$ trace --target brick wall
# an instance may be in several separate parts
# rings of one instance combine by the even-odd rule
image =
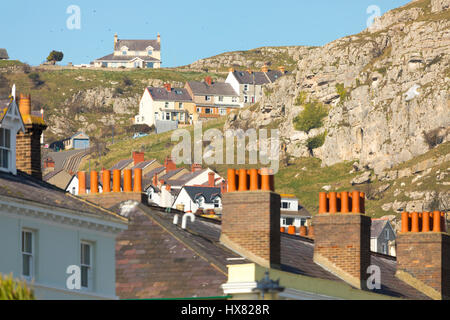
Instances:
[[[396,276],[430,297],[434,299],[450,299],[450,235],[445,233],[429,232],[421,232],[419,233],[399,233],[397,237],[397,271]]]
[[[42,133],[46,126],[38,124],[25,124],[25,132],[21,132],[17,134],[16,147],[16,165],[17,169],[22,171],[39,179],[42,179],[41,160],[41,149],[40,138]]]
[[[280,266],[280,210],[281,200],[280,195],[272,192],[262,191],[246,191],[242,192],[232,192],[223,194],[222,225],[221,242],[226,246],[237,252],[243,256],[265,267],[276,266]]]
[[[314,250],[314,261],[323,267],[357,288],[365,288],[368,276],[367,269],[370,264],[370,233],[371,219],[365,215],[357,214],[338,214],[321,214],[313,217],[315,243]]]

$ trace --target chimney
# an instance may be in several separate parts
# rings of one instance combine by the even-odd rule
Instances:
[[[252,169],[248,170],[242,169],[238,170],[228,169],[228,192],[223,194],[222,225],[222,230],[220,239],[221,243],[236,252],[262,266],[267,268],[280,266],[280,208],[281,200],[280,195],[273,192],[270,188],[270,175],[273,173],[268,169]]]
[[[196,163],[192,164],[191,169],[192,172],[196,172],[202,170],[202,165],[200,164],[194,164]]]
[[[159,45],[161,42],[161,37],[159,33],[157,35],[157,41]]]
[[[209,172],[208,175],[208,186],[211,187],[215,187],[215,173],[213,172]]]
[[[228,69],[228,71],[233,73],[235,70],[235,69],[231,67],[231,68]]]
[[[362,289],[366,287],[366,281],[368,276],[367,269],[370,265],[370,235],[371,221],[370,217],[364,215],[365,211],[364,206],[364,193],[353,191],[352,193],[344,192],[339,193],[333,192],[328,193],[322,192],[319,195],[319,214],[313,217],[314,233],[315,244],[314,249],[314,262],[331,272],[356,288]]]
[[[135,152],[137,151],[133,152],[132,154],[134,165],[135,166],[140,163],[143,162],[144,162],[144,153],[142,152]]]
[[[168,173],[172,171],[177,169],[176,165],[171,158],[172,157],[166,157],[165,162],[164,160],[164,165],[166,169],[166,173]]]
[[[164,85],[165,89],[169,92],[171,92],[171,84],[169,83],[165,83]]]
[[[267,65],[266,63],[262,68],[261,67],[262,72],[266,73],[270,70],[269,69]]]
[[[205,83],[207,83],[210,87],[212,84],[212,78],[210,76],[206,76],[208,77],[205,77]]]
[[[16,147],[16,165],[17,169],[39,179],[42,179],[41,158],[41,137],[42,133],[47,127],[45,123],[41,117],[36,117],[31,115],[31,96],[20,94],[19,108],[25,127],[25,132],[21,132],[17,134]]]
[[[286,71],[284,66],[280,66],[279,69],[279,71],[283,74],[285,74]]]
[[[154,174],[153,177],[153,186],[157,187],[158,185],[158,183],[157,174]]]
[[[117,32],[114,36],[114,49],[116,49],[116,46],[118,41],[118,37]]]
[[[247,69],[247,72],[250,74],[252,74],[252,70],[251,69]]]
[[[398,233],[396,241],[397,247],[397,266],[396,277],[433,299],[438,300],[446,300],[450,299],[450,235],[444,231],[445,219],[445,213],[437,211],[433,212],[413,213],[402,212],[402,225],[401,232]]]

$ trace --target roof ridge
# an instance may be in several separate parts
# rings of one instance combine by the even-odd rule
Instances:
[[[89,201],[85,199],[75,196],[68,192],[65,194],[72,198],[85,203],[108,214],[120,219],[128,223],[128,219],[114,212],[104,208]]]

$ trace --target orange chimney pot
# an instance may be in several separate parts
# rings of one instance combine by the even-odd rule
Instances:
[[[102,171],[103,193],[110,193],[111,191],[111,172],[108,170],[104,170]]]
[[[98,183],[98,172],[96,171],[91,171],[90,174],[90,191],[92,194],[96,194],[99,192]]]
[[[133,191],[136,192],[142,192],[142,169],[140,168],[138,168],[134,170],[134,186]]]
[[[121,171],[116,169],[114,170],[113,171],[113,192],[120,192],[121,190]]]
[[[131,169],[125,169],[123,174],[124,176],[124,182],[123,191],[126,192],[132,192],[132,173]]]
[[[79,195],[83,195],[86,194],[86,173],[85,171],[82,171],[78,172],[78,193]]]

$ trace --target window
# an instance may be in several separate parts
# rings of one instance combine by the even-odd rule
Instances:
[[[149,188],[148,191],[148,196],[149,200],[151,200],[153,196],[154,190],[153,192],[153,188]]]
[[[70,192],[74,195],[76,195],[76,188],[74,187],[72,187],[72,192]]]
[[[219,102],[223,102],[224,101],[224,97],[223,96],[219,96],[218,100],[219,98]]]
[[[282,226],[286,226],[286,218],[282,218],[281,220],[281,224]]]
[[[220,198],[216,198],[214,201],[214,208],[220,208]]]
[[[196,199],[196,203],[199,208],[203,208],[205,202],[205,198],[202,196],[200,196],[200,197]]]
[[[148,55],[152,55],[153,52],[150,48],[148,51]]]
[[[232,97],[232,102],[237,102],[237,97]]]
[[[169,108],[169,102],[165,102],[165,108]]]
[[[226,109],[224,108],[220,108],[219,110],[219,114],[222,115],[226,115],[227,113]]]
[[[11,137],[11,133],[9,129],[0,128],[0,167],[3,168],[8,169],[9,167],[10,161]]]
[[[183,103],[179,103],[179,109],[183,109]]]
[[[386,244],[382,244],[382,252],[383,254],[387,254],[387,245]]]
[[[212,113],[211,109],[209,108],[205,108],[205,114],[209,114]]]
[[[286,218],[286,225],[293,225],[294,223],[294,218]]]
[[[244,96],[244,103],[247,103],[248,101],[248,96]]]
[[[170,120],[170,113],[166,113],[165,119],[168,120]]]
[[[22,273],[23,276],[31,278],[33,275],[34,270],[33,257],[34,251],[33,236],[33,232],[28,230],[23,230],[22,233],[22,258],[23,262]]]
[[[244,91],[248,91],[249,87],[248,84],[245,84],[244,87]]]
[[[388,239],[389,239],[389,231],[387,228],[385,231],[385,238]]]
[[[184,117],[185,119],[184,114],[184,113],[180,113],[180,121],[184,121]]]
[[[205,96],[205,100],[207,101],[211,101],[211,97],[209,96]]]
[[[197,113],[201,113],[201,108],[197,108],[196,107]]]
[[[288,202],[283,201],[281,204],[281,208],[284,209],[289,209],[290,207],[290,203]]]
[[[123,56],[124,55],[127,55],[127,51],[123,50],[125,51],[122,51]]]
[[[86,242],[82,242],[81,245],[81,261],[80,265],[81,269],[81,287],[84,288],[91,288],[92,286],[92,246],[91,244]]]

